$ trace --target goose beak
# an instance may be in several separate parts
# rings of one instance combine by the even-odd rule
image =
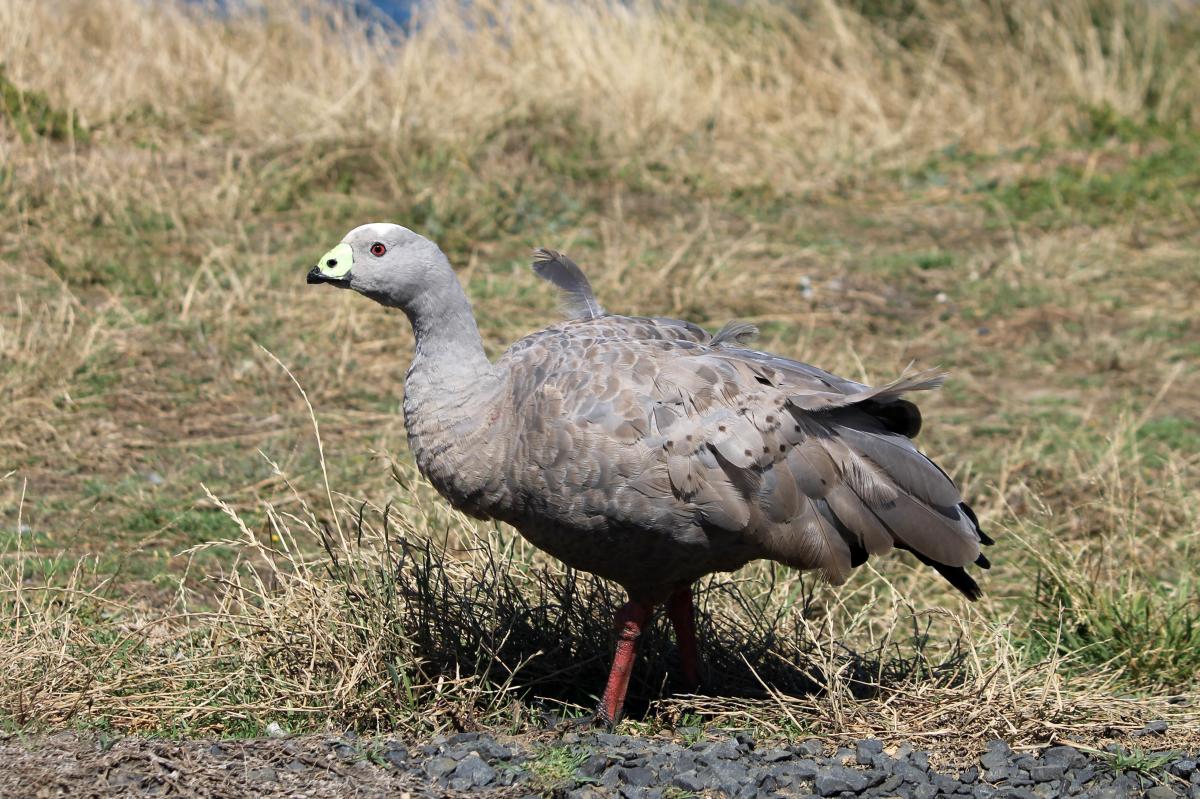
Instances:
[[[330,283],[340,287],[348,287],[350,283],[350,271],[353,265],[353,252],[349,244],[343,242],[325,254],[307,274],[306,280],[307,284]]]

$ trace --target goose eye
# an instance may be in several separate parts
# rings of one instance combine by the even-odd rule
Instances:
[[[386,252],[386,248],[384,244],[380,242],[376,242],[371,245],[369,250],[372,255],[376,257],[382,257]]]

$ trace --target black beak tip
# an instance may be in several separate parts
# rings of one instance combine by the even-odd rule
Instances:
[[[317,284],[325,282],[326,278],[321,274],[318,268],[314,267],[307,274],[306,280],[307,284]]]

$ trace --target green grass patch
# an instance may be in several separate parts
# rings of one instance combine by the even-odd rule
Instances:
[[[74,113],[54,106],[43,92],[22,90],[8,78],[4,65],[0,63],[0,116],[13,126],[21,138],[27,143],[36,137],[59,141],[70,140],[84,145],[90,140],[89,132],[82,126]]]
[[[551,745],[540,749],[525,765],[533,776],[537,789],[546,792],[552,792],[589,780],[580,776],[578,770],[592,753],[587,747],[564,745]]]
[[[1067,670],[1108,674],[1119,669],[1126,683],[1147,689],[1187,689],[1200,671],[1200,594],[1194,577],[1184,574],[1172,581],[1153,579],[1144,575],[1128,575],[1115,584],[1106,581],[1090,580],[1078,572],[1051,570],[1041,575],[1035,599],[1035,610],[1030,625],[1029,646],[1036,659],[1055,653],[1064,657]]]

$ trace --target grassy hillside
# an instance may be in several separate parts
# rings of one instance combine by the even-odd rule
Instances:
[[[874,734],[953,749],[979,737],[1095,740],[1164,716],[1182,742],[1200,735],[1195,676],[1200,667],[1200,321],[1200,17],[1194,4],[1072,0],[1060,3],[909,0],[726,4],[432,3],[409,34],[350,18],[327,6],[269,2],[232,15],[168,3],[0,0],[0,647],[0,724],[13,728],[83,726],[173,734],[261,732],[267,722],[423,731],[481,725],[524,730],[542,714],[587,705],[607,666],[612,589],[542,559],[512,533],[454,515],[414,473],[398,407],[412,338],[403,318],[361,299],[305,286],[305,269],[357,223],[390,219],[437,239],[461,273],[492,352],[557,317],[553,292],[526,268],[534,246],[563,248],[585,267],[606,305],[617,312],[678,315],[714,329],[733,316],[760,325],[760,346],[867,382],[889,379],[911,362],[952,372],[944,391],[926,398],[922,445],[958,480],[997,543],[983,601],[970,607],[907,555],[873,561],[841,589],[762,564],[712,581],[702,594],[702,639],[716,697],[671,699],[669,640],[653,635],[636,677],[633,730],[700,721],[758,727],[764,734]]]

